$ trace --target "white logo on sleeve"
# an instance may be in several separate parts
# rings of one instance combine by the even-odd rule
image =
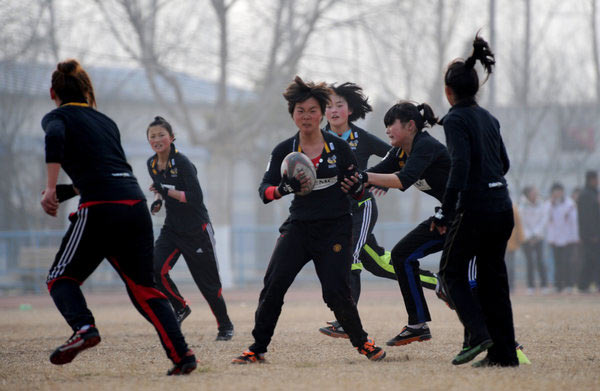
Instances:
[[[196,251],[196,253],[203,253],[203,252],[202,248],[198,248]]]
[[[266,171],[269,171],[272,159],[273,156],[271,155],[268,162],[266,169]]]

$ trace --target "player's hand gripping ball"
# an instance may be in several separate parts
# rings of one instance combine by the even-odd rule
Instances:
[[[304,154],[300,152],[292,152],[283,159],[281,166],[281,175],[290,178],[295,178],[299,180],[301,184],[301,190],[294,193],[302,196],[309,194],[314,188],[316,180],[316,170],[310,159]]]

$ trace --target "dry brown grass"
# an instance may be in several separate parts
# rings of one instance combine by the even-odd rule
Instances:
[[[115,390],[130,389],[225,390],[510,390],[600,390],[600,296],[558,296],[532,297],[516,295],[513,299],[517,336],[533,364],[515,369],[475,369],[467,365],[456,367],[450,364],[451,357],[459,350],[463,331],[455,314],[428,292],[427,297],[434,320],[431,324],[433,339],[428,342],[386,349],[388,354],[384,362],[373,363],[358,354],[347,340],[327,338],[316,331],[333,316],[323,303],[317,286],[294,287],[288,295],[267,359],[267,365],[233,366],[229,361],[249,345],[258,289],[226,292],[230,314],[236,326],[236,335],[231,342],[215,342],[216,326],[206,304],[193,287],[184,287],[194,310],[183,326],[185,336],[201,361],[197,371],[186,377],[171,378],[164,375],[170,365],[151,326],[134,310],[124,292],[87,295],[103,339],[100,345],[81,354],[72,364],[54,367],[47,359],[51,351],[71,333],[48,297],[0,297],[0,390]],[[407,320],[399,290],[390,281],[365,286],[359,307],[365,328],[381,345],[400,330]],[[18,310],[21,303],[31,303],[32,310]]]

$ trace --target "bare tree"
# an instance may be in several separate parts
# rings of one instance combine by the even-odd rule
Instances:
[[[433,107],[441,107],[442,103],[443,81],[441,76],[444,68],[447,62],[447,50],[448,46],[451,41],[456,30],[456,23],[461,4],[460,0],[451,2],[452,6],[447,10],[447,2],[443,0],[437,0],[435,8],[435,20],[434,25],[436,26],[434,38],[436,61],[435,78],[434,76],[429,94]]]
[[[280,128],[275,121],[275,127],[268,123],[274,118],[281,118],[281,93],[297,72],[300,61],[303,57],[312,37],[319,31],[318,27],[319,23],[339,0],[313,0],[302,3],[291,0],[282,0],[275,3],[275,7],[265,15],[261,15],[266,21],[260,28],[266,25],[271,28],[270,41],[266,55],[266,63],[257,79],[257,103],[261,108],[253,119],[253,123],[246,127],[239,133],[239,137],[247,137],[258,132],[264,133],[265,128]]]
[[[170,1],[151,0],[147,1],[137,0],[116,0],[116,9],[128,23],[135,37],[135,43],[131,41],[118,23],[119,18],[115,18],[104,1],[96,0],[96,3],[116,41],[127,54],[145,70],[146,77],[155,99],[166,112],[182,124],[192,144],[200,144],[200,132],[192,120],[182,87],[178,79],[167,65],[163,63],[165,53],[171,48],[167,45],[160,50],[156,41],[160,35],[157,26],[160,12]],[[175,98],[175,104],[170,104],[165,96],[165,92],[159,87],[159,80],[164,81]]]
[[[591,13],[590,17],[591,21],[591,30],[592,38],[591,42],[593,46],[592,50],[593,54],[594,67],[595,75],[596,97],[596,104],[600,107],[600,65],[599,42],[598,15],[597,16],[598,9],[598,4],[597,0],[591,0]]]
[[[216,114],[216,133],[219,134],[227,133],[229,135],[232,131],[229,119],[229,103],[227,91],[228,87],[228,73],[229,51],[228,24],[227,14],[238,0],[231,0],[228,2],[225,0],[210,0],[216,15],[219,28],[219,79],[218,83],[216,105],[215,110]]]

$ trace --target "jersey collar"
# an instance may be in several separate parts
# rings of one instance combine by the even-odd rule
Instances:
[[[331,128],[330,124],[327,124],[326,129],[328,132],[347,141],[348,141],[348,139],[354,140],[355,139],[354,134],[352,127],[352,125],[350,125],[350,129],[349,129],[343,133],[344,134],[339,135],[331,129]]]
[[[169,157],[167,163],[167,169],[172,169],[175,165],[175,160],[174,158],[178,151],[173,143],[172,142]],[[155,154],[151,163],[151,167],[153,174],[157,174],[158,172],[158,158],[157,154]]]
[[[298,152],[302,152],[302,150],[300,144],[299,136],[299,132],[298,132],[295,138],[294,143],[294,149]],[[327,153],[331,153],[331,150],[327,143],[326,138],[325,140],[325,136],[323,133],[324,143],[324,148]],[[326,133],[322,130],[321,128],[321,132],[324,133]],[[297,148],[296,146],[297,144]]]

